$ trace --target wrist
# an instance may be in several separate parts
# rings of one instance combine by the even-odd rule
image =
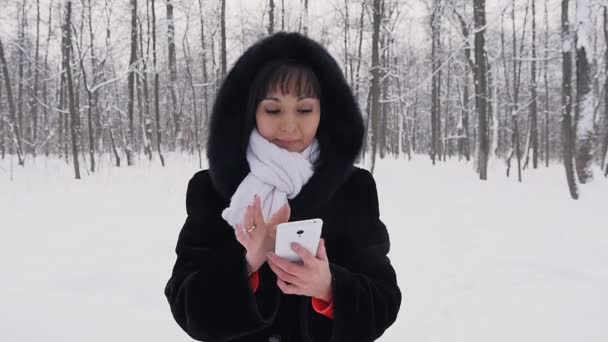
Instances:
[[[332,300],[332,294],[331,287],[330,289],[326,291],[319,297],[317,298],[327,303],[330,303]]]
[[[326,286],[323,292],[319,294],[321,295],[318,297],[317,298],[322,300],[328,303],[332,301],[333,296],[332,283],[331,278],[329,282]]]
[[[261,262],[257,260],[257,258],[252,257],[250,253],[248,253],[247,252],[245,260],[246,259],[247,272],[249,276],[250,275],[255,272],[259,270],[259,268],[263,265],[263,261]]]

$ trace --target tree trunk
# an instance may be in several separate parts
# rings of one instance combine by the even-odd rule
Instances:
[[[381,118],[380,117],[379,99],[380,95],[379,76],[379,37],[380,25],[382,17],[380,0],[373,0],[373,23],[371,72],[372,76],[370,92],[371,98],[371,107],[368,116],[371,121],[371,130],[369,130],[372,146],[371,165],[371,172],[373,173],[375,166],[377,151],[377,135],[379,128]]]
[[[170,88],[172,104],[172,110],[175,133],[175,146],[184,149],[182,127],[182,115],[178,109],[177,86],[177,68],[176,61],[175,38],[175,28],[173,14],[173,7],[172,0],[166,0],[167,21],[168,29],[167,37],[168,41],[168,53]]]
[[[53,1],[51,0],[49,4],[49,15],[47,24],[48,26],[48,30],[46,42],[45,53],[44,69],[45,75],[43,85],[43,100],[45,104],[48,104],[48,87],[47,82],[49,72],[48,61],[51,33],[52,35],[52,15]],[[49,157],[50,151],[50,145],[51,145],[48,141],[50,138],[50,126],[48,116],[48,111],[47,106],[43,106],[45,133],[47,139],[47,143],[45,145],[45,156]]]
[[[92,80],[90,85],[87,78],[86,70],[84,64],[84,58],[80,59],[81,72],[83,79],[85,91],[87,94],[88,105],[87,108],[88,127],[89,133],[89,155],[91,163],[91,172],[95,172],[95,162],[93,150],[94,146],[93,144],[92,129],[92,122],[91,120],[93,104],[91,87],[93,87]],[[92,69],[92,74],[94,74],[96,70]],[[90,47],[92,50],[92,41]]]
[[[148,157],[148,160],[152,160],[152,121],[150,115],[150,106],[148,82],[148,71],[147,67],[149,59],[148,59],[150,47],[150,23],[148,19],[147,23],[146,58],[142,58],[141,67],[141,74],[140,78],[141,84],[140,88],[143,90],[143,117],[142,128],[143,144],[145,153]],[[142,57],[144,52],[143,43],[143,31],[142,22],[139,20],[139,35],[140,49]],[[149,19],[149,3],[146,1],[146,15]]]
[[[128,96],[127,109],[129,124],[129,133],[127,139],[126,149],[125,149],[127,160],[127,165],[130,166],[134,165],[133,155],[134,153],[135,142],[134,111],[134,89],[135,85],[134,82],[137,59],[137,0],[130,0],[131,8],[131,32],[130,55],[128,78]]]
[[[188,80],[190,87],[192,96],[192,100],[194,121],[194,130],[195,146],[197,151],[199,164],[199,168],[202,168],[202,156],[201,145],[199,137],[200,126],[199,121],[199,117],[196,102],[197,98],[193,79],[192,72],[190,65],[191,56],[186,32],[184,36],[183,45],[183,49],[186,55],[186,69]]]
[[[487,92],[485,40],[486,21],[485,14],[485,0],[474,0],[475,47],[475,83],[476,107],[478,116],[479,142],[479,160],[478,164],[480,179],[487,180],[488,143],[487,134],[486,107],[487,109]]]
[[[532,36],[532,50],[531,73],[531,86],[530,92],[531,92],[530,117],[530,146],[532,153],[533,168],[538,169],[538,127],[537,101],[536,66],[536,15],[535,4],[536,0],[531,0],[532,4],[532,28],[531,32]]]
[[[380,39],[380,44],[379,51],[382,51],[382,55],[379,62],[381,67],[379,76],[381,80],[379,97],[383,101],[379,104],[380,122],[376,136],[380,139],[378,140],[379,148],[379,155],[381,159],[385,158],[387,147],[387,126],[388,108],[386,100],[388,76],[387,78],[388,64],[388,58],[387,53],[389,48],[387,42],[387,32],[384,31]],[[385,1],[381,0],[381,7],[380,11],[384,16],[385,10]]]
[[[32,123],[31,148],[32,154],[35,158],[36,154],[37,135],[38,129],[38,101],[39,97],[38,94],[39,90],[38,86],[39,76],[39,51],[40,41],[40,4],[39,0],[37,0],[36,3],[37,14],[36,25],[36,41],[34,61],[34,75],[33,92],[30,103],[30,107]]]
[[[544,129],[545,161],[545,166],[549,167],[550,150],[549,145],[549,93],[548,70],[548,66],[549,36],[548,13],[547,4],[548,0],[545,0],[544,13],[545,11],[545,54],[544,69],[545,97],[545,125]]]
[[[69,0],[66,3],[66,13],[63,37],[63,68],[66,76],[68,97],[68,103],[70,115],[70,127],[72,150],[72,154],[76,179],[80,179],[80,174],[78,154],[78,146],[80,138],[80,133],[79,120],[77,120],[77,111],[75,101],[74,89],[72,75],[70,54],[72,49],[71,18],[71,8],[72,2]]]
[[[577,26],[576,71],[577,75],[576,82],[577,87],[576,126],[576,144],[575,165],[579,181],[584,184],[592,180],[593,176],[591,166],[593,155],[594,110],[593,102],[594,104],[593,93],[591,87],[591,71],[589,61],[591,54],[591,36],[593,28],[591,25],[592,21],[591,6],[588,0],[577,0],[576,7]]]
[[[23,67],[25,63],[24,59],[24,52],[23,48],[25,45],[25,33],[26,13],[25,9],[26,5],[26,1],[22,0],[22,7],[20,15],[21,16],[21,20],[19,24],[18,39],[18,43],[21,48],[18,49],[18,84],[17,107],[17,124],[14,129],[18,130],[18,135],[20,140],[26,140],[27,142],[27,138],[24,138],[23,127],[23,97],[24,69]],[[27,153],[28,149],[27,146],[23,152]],[[22,145],[22,141],[18,142]]]
[[[344,6],[345,14],[343,18],[344,22],[343,33],[344,58],[343,63],[344,69],[343,73],[345,78],[348,79],[348,0],[344,0]],[[351,84],[352,86],[352,81]]]
[[[161,146],[162,136],[160,119],[159,100],[159,76],[157,68],[156,39],[156,27],[155,4],[155,0],[151,0],[152,22],[152,38],[153,46],[152,50],[153,60],[154,86],[154,104],[155,116],[156,128],[157,140],[156,138],[157,145],[157,149],[159,156],[160,161],[162,166],[165,166],[164,158],[162,152]]]
[[[465,40],[464,55],[465,59],[464,68],[465,68],[464,75],[463,95],[462,124],[462,130],[459,135],[465,134],[463,138],[459,138],[459,144],[464,153],[467,162],[470,161],[470,148],[469,125],[469,80],[473,63],[471,59],[470,33],[466,22],[462,16],[455,12],[460,22],[462,30],[463,39]]]
[[[302,31],[305,36],[308,36],[309,15],[309,8],[308,4],[309,4],[308,0],[303,0],[304,4],[304,9],[302,13],[303,16],[302,23],[303,21],[302,26],[303,26]]]
[[[18,123],[16,119],[16,110],[11,86],[10,77],[3,47],[2,41],[0,38],[0,59],[7,96],[10,116],[8,122],[9,136],[11,140],[11,147],[16,149],[19,165],[23,166],[25,162],[21,142],[20,131],[18,128]]]
[[[608,175],[608,165],[606,165],[607,160],[608,156],[608,52],[605,56],[605,69],[606,71],[604,89],[604,103],[605,107],[603,121],[604,126],[603,137],[603,142],[602,142],[600,155],[601,161],[601,169],[605,169],[606,175]],[[603,16],[604,22],[603,24],[604,36],[607,47],[608,45],[608,6],[604,6]]]
[[[439,50],[440,34],[440,16],[439,18],[440,5],[439,0],[434,0],[430,23],[431,25],[431,98],[431,136],[430,157],[434,166],[438,155],[440,156],[439,145],[440,119],[440,90],[441,78],[440,63],[438,55],[440,54]]]
[[[98,118],[99,116],[96,109],[96,94],[90,89],[96,82],[96,74],[97,70],[96,61],[94,50],[94,37],[92,21],[92,9],[91,0],[88,0],[88,21],[90,45],[89,44],[91,63],[91,81],[90,86],[87,85],[85,68],[83,59],[81,60],[81,64],[88,101],[88,114],[87,118],[89,137],[89,153],[91,172],[95,172],[95,141],[96,134],[101,129],[99,118],[95,127],[93,124],[93,115]],[[83,5],[84,7],[84,0]]]
[[[571,113],[572,103],[572,92],[571,88],[572,76],[572,40],[569,26],[568,11],[568,0],[561,1],[562,51],[562,73],[563,77],[562,84],[562,107],[561,136],[563,151],[563,160],[565,168],[567,181],[570,194],[573,199],[578,199],[578,190],[574,174],[573,155],[573,145]]]
[[[269,0],[269,15],[268,34],[270,35],[274,33],[274,8],[275,10],[274,0]]]
[[[201,43],[202,59],[201,57],[203,76],[203,107],[202,114],[203,116],[201,125],[202,131],[202,140],[205,141],[207,136],[207,123],[209,114],[209,86],[210,86],[207,68],[207,53],[205,39],[205,34],[203,18],[204,17],[203,13],[202,0],[199,0],[200,17],[201,27]]]
[[[224,79],[226,75],[227,68],[226,51],[226,0],[221,0],[221,12],[220,16],[221,26],[220,24],[221,32],[221,57],[220,55],[221,63],[221,78]]]
[[[358,47],[357,62],[356,80],[355,87],[355,96],[359,97],[360,77],[360,70],[362,59],[362,53],[363,31],[364,18],[365,8],[365,1],[361,1],[361,12],[358,29],[359,39]]]
[[[0,154],[2,159],[5,159],[5,155],[6,153],[5,148],[5,144],[4,121],[6,120],[4,117],[4,111],[2,97],[2,81],[1,79],[2,77],[0,72]]]

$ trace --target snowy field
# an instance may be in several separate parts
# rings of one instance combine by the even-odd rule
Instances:
[[[432,168],[427,156],[418,156],[415,161],[380,161],[376,171],[382,218],[389,228],[392,242],[391,258],[397,271],[404,298],[398,320],[379,341],[519,341],[608,342],[608,181],[596,172],[596,181],[581,188],[581,201],[569,199],[562,165],[524,173],[524,184],[504,177],[504,167],[490,171],[490,182],[479,182],[470,165],[454,161]],[[74,180],[72,167],[58,160],[29,159],[25,169],[13,165],[12,181],[10,160],[0,160],[0,338],[6,342],[39,341],[74,342],[191,341],[172,319],[163,289],[175,260],[174,249],[178,233],[185,219],[185,191],[190,176],[199,169],[196,158],[170,155],[167,168],[141,158],[138,168],[114,168],[109,161],[102,161],[100,172],[90,176],[83,170],[83,180]]]

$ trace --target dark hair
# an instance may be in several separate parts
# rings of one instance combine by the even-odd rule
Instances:
[[[249,88],[246,110],[246,122],[245,127],[256,127],[255,115],[258,104],[266,97],[268,93],[278,89],[283,95],[288,94],[299,96],[311,97],[321,99],[321,87],[318,77],[310,66],[287,59],[271,61],[263,65],[261,69],[257,72]],[[317,164],[320,164],[320,158]]]

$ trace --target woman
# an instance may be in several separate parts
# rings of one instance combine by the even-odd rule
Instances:
[[[394,270],[387,256],[390,246],[387,230],[379,218],[378,198],[374,179],[369,172],[353,166],[363,142],[364,125],[358,105],[336,62],[321,45],[297,33],[280,32],[259,41],[244,52],[223,81],[213,107],[207,150],[209,169],[196,173],[189,182],[186,197],[187,218],[179,236],[176,249],[177,260],[165,290],[175,321],[194,339],[206,341],[374,341],[395,321],[401,303],[401,295]],[[302,220],[320,217],[324,221],[321,241],[316,256],[295,245],[294,250],[304,261],[303,265],[290,263],[273,254],[276,225],[281,222]]]

